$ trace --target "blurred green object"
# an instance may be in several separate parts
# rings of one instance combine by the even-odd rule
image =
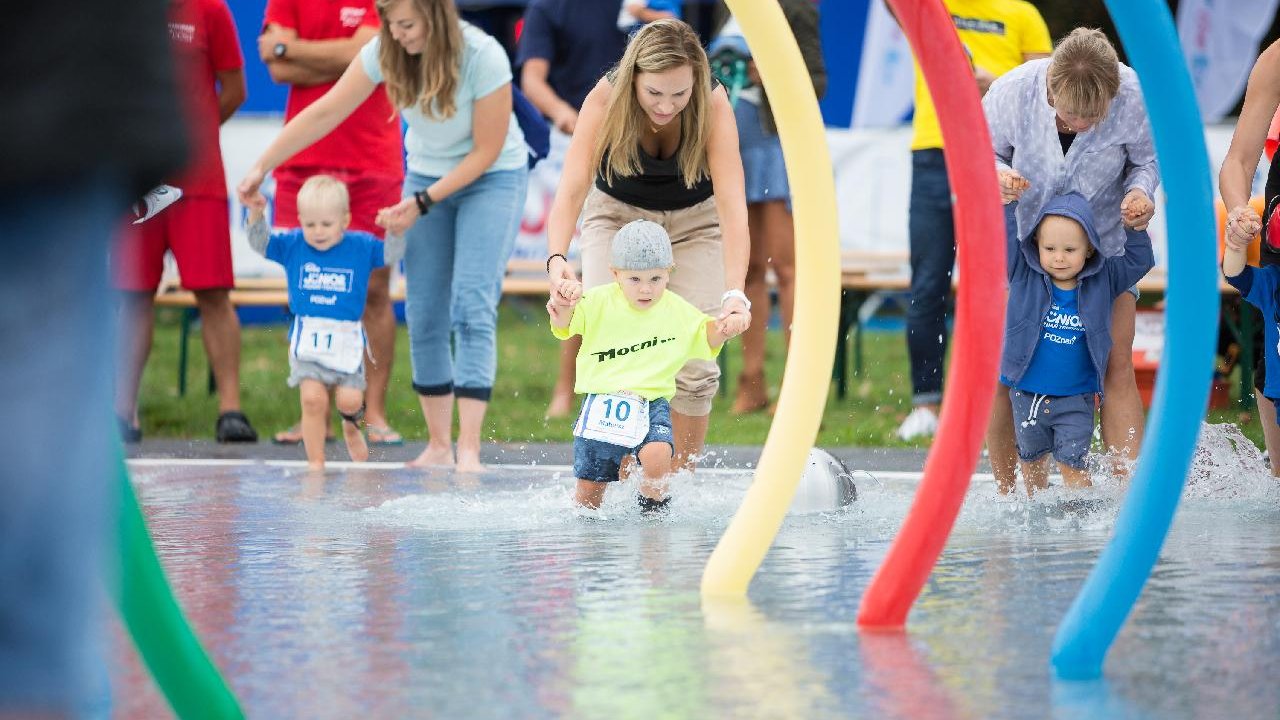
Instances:
[[[121,495],[118,541],[121,565],[115,594],[121,614],[139,652],[176,715],[183,719],[239,719],[244,717],[241,708],[216,667],[204,650],[173,595],[157,557],[122,454],[118,458],[118,483]]]

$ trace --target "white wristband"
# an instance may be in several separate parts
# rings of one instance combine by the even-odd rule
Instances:
[[[750,301],[742,290],[735,289],[731,289],[722,294],[722,306],[728,300],[732,298],[736,298],[742,301],[745,305],[748,312],[751,310],[751,303]]]

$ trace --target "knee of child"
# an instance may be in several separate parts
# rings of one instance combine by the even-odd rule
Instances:
[[[348,415],[352,415],[359,411],[363,405],[364,393],[358,389],[346,387],[340,387],[335,394],[335,402],[339,412]]]
[[[643,446],[637,454],[645,476],[653,478],[666,476],[671,472],[673,461],[673,451],[672,446],[665,442],[650,442]]]
[[[325,387],[317,384],[305,383],[300,387],[300,400],[303,413],[324,415],[328,411],[328,396]]]

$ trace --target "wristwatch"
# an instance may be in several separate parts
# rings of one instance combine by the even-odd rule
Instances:
[[[416,192],[413,195],[421,215],[426,215],[431,207],[435,202],[430,196],[425,189],[424,190]]]
[[[722,306],[727,299],[735,298],[741,300],[744,304],[748,312],[751,310],[751,303],[750,301],[742,290],[735,289],[731,289],[722,294]]]
[[[286,43],[280,42],[274,46],[273,51],[273,56],[276,58],[285,58],[287,51],[287,47]]]

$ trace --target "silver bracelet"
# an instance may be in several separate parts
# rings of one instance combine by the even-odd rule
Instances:
[[[742,301],[745,305],[748,312],[751,310],[751,302],[742,290],[735,289],[731,289],[722,294],[722,306],[728,300],[732,298],[736,298]]]

